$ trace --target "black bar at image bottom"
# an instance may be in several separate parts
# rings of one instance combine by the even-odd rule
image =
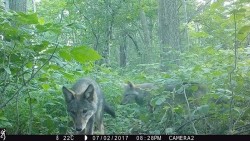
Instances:
[[[0,136],[0,141],[4,141],[33,140],[55,141],[128,141],[132,140],[139,141],[190,141],[194,140],[192,141],[221,140],[232,140],[249,141],[250,139],[250,135],[5,135],[4,137]]]

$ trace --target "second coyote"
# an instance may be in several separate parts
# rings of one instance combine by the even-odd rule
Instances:
[[[157,88],[153,83],[148,83],[138,84],[136,85],[130,82],[129,81],[125,87],[125,90],[123,96],[123,100],[122,98],[121,104],[125,105],[127,104],[136,102],[137,104],[142,105],[144,102],[145,104],[146,96],[147,98],[150,94],[150,91],[154,89],[158,89]]]

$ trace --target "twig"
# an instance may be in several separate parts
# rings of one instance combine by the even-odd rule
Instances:
[[[187,85],[183,85],[184,91],[184,95],[187,105],[188,110],[188,114],[189,118],[192,123],[192,126],[196,135],[198,134],[197,130],[196,130],[193,120],[192,122],[193,117],[191,116],[190,107],[186,93],[185,89],[186,91],[186,87],[185,86]]]
[[[198,118],[194,118],[194,119],[188,121],[175,130],[175,132],[177,132],[183,128],[183,127],[192,122],[198,120],[206,118],[211,116],[215,114],[213,112],[212,114],[206,115]]]

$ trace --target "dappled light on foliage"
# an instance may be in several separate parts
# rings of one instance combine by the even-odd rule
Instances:
[[[250,21],[250,6],[248,0],[236,0],[232,2],[228,0],[209,1],[189,0],[177,1],[155,0],[140,1],[134,0],[128,1],[120,0],[104,1],[106,0],[91,1],[41,0],[34,3],[28,2],[18,7],[12,7],[15,3],[9,0],[9,5],[0,4],[0,124],[0,128],[6,128],[8,134],[29,134],[33,135],[58,134],[75,134],[74,124],[71,118],[72,113],[68,113],[62,90],[63,85],[69,89],[66,93],[72,93],[72,97],[76,95],[70,89],[73,83],[80,78],[87,77],[96,81],[102,90],[106,100],[114,108],[116,119],[105,113],[104,118],[105,134],[160,134],[164,135],[181,134],[211,134],[250,135]]]

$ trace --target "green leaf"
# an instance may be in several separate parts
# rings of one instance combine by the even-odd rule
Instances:
[[[42,43],[38,45],[36,45],[33,47],[34,51],[39,52],[46,49],[48,47],[49,43],[48,41],[42,41]]]
[[[50,31],[55,33],[56,34],[60,34],[61,33],[62,27],[60,25],[49,23],[42,25],[36,25],[36,28],[39,30],[37,31],[41,33]]]
[[[8,119],[2,115],[0,115],[0,127],[12,127],[12,125],[9,121],[8,123]]]
[[[236,114],[241,114],[242,112],[241,111],[243,110],[238,107],[234,107],[233,110],[237,112]]]
[[[39,81],[44,82],[48,81],[49,80],[48,76],[44,75],[43,75],[39,78],[38,79]]]
[[[196,65],[193,69],[194,74],[195,73],[201,71],[202,71],[202,66],[198,65]]]
[[[62,72],[64,77],[71,81],[75,80],[74,79],[74,74]]]
[[[210,7],[212,11],[213,10],[214,10],[220,7],[221,6],[221,2],[218,1],[213,3],[212,3]]]
[[[42,84],[43,89],[47,91],[50,87],[48,84]]]
[[[140,114],[139,119],[145,122],[149,120],[148,116],[145,114]]]
[[[57,65],[55,65],[51,64],[50,66],[49,64],[49,68],[53,69],[54,70],[60,70],[58,69],[62,68]]]
[[[246,11],[248,11],[244,8],[239,8],[241,9],[235,9],[230,12],[232,14],[245,14]]]
[[[173,111],[178,114],[180,114],[184,112],[185,110],[179,105],[176,107],[174,107]]]
[[[33,63],[31,62],[30,62],[26,64],[27,69],[28,68],[32,68],[33,67]]]
[[[21,12],[19,13],[18,13],[17,17],[17,21],[23,24],[38,24],[38,18],[36,13],[28,14],[26,14]]]
[[[45,21],[43,17],[42,17],[38,19],[38,21],[40,25],[44,25],[45,23]]]
[[[72,59],[71,55],[68,50],[69,49],[62,49],[64,50],[60,50],[59,53],[60,57],[61,57],[67,61],[73,60]]]
[[[200,31],[202,32],[192,32],[190,33],[192,37],[201,38],[205,38],[209,36],[206,32]]]
[[[0,120],[3,120],[8,121],[8,119],[6,117],[2,116],[0,116]]]
[[[29,104],[33,104],[37,103],[37,99],[35,98],[25,98],[25,101],[29,103]]]
[[[250,25],[246,25],[242,27],[241,27],[237,34],[237,38],[240,40],[244,40],[247,35],[250,31]]]
[[[196,92],[198,90],[198,86],[197,85],[193,85],[189,88],[193,91],[191,92]]]
[[[84,46],[78,46],[80,47],[75,47],[70,51],[72,52],[70,52],[75,60],[81,63],[86,63],[86,62],[99,60],[101,57],[94,49]]]

